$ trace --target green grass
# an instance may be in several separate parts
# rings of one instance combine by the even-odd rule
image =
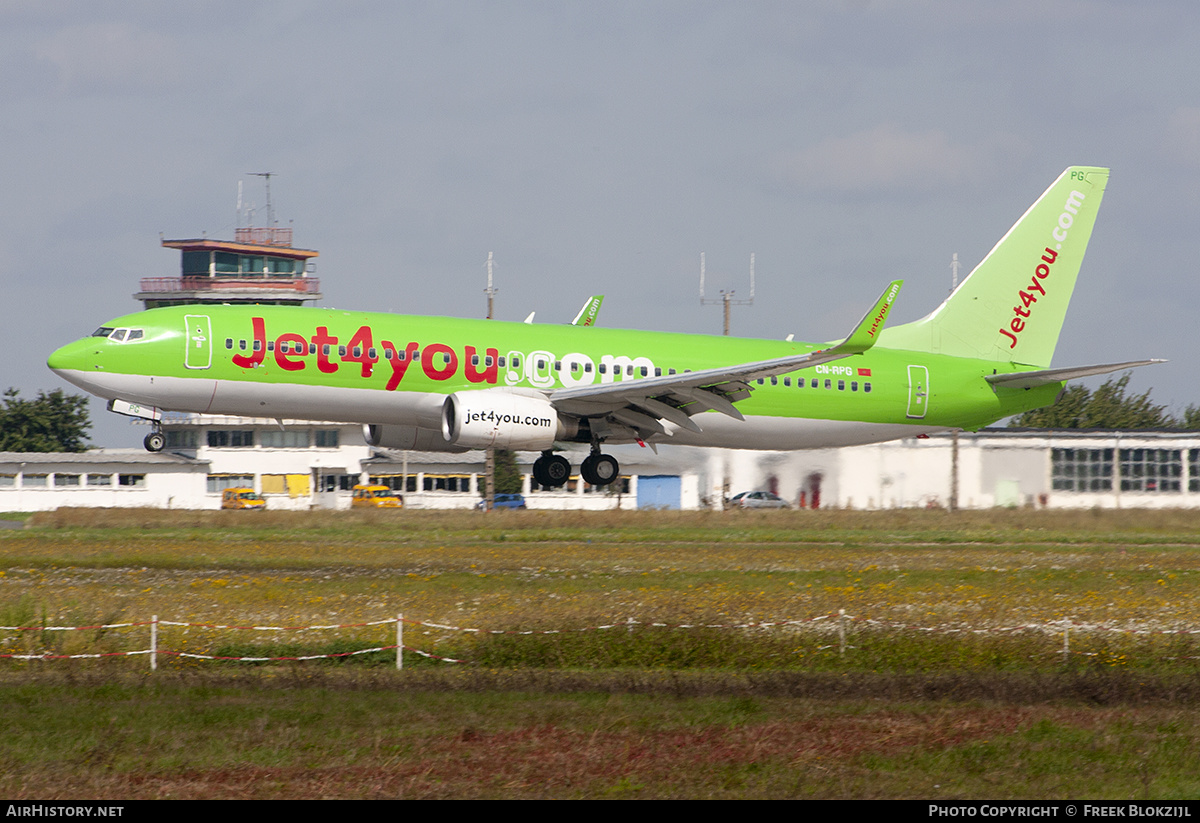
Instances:
[[[455,666],[407,654],[400,673],[391,652],[300,663],[228,663],[164,657],[153,675],[144,656],[87,661],[0,661],[0,792],[10,797],[552,797],[1175,798],[1196,796],[1200,754],[1200,636],[1163,630],[1200,628],[1200,515],[1189,512],[731,512],[727,513],[427,512],[265,513],[68,510],[34,515],[21,530],[0,530],[0,626],[82,625],[160,619],[260,625],[355,623],[392,617],[501,632],[468,633],[408,623],[405,645],[471,662]],[[204,654],[290,657],[392,645],[394,625],[337,631],[257,632],[163,626],[159,647]],[[0,651],[35,654],[145,649],[147,626],[118,630],[5,632]],[[1072,630],[1070,655],[1063,657],[1061,632],[1011,628],[1063,622],[1147,633]],[[844,654],[831,614],[849,614]],[[735,627],[792,620],[797,626]]]

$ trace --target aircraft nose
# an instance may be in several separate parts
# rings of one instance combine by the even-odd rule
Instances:
[[[91,371],[98,366],[90,350],[94,346],[89,346],[87,340],[78,340],[59,348],[50,355],[47,361],[48,367],[61,377],[69,378],[69,372]]]

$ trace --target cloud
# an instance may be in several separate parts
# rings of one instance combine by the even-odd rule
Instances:
[[[944,132],[936,129],[922,132],[906,131],[891,122],[844,136],[828,138],[817,144],[780,159],[780,173],[793,184],[811,188],[856,191],[909,187],[929,188],[977,176],[981,167],[993,167],[1000,157],[1023,153],[1019,141],[999,136],[981,145],[963,145],[954,141]]]
[[[32,49],[37,58],[52,65],[57,72],[62,89],[67,92],[93,91],[107,89],[134,88],[141,89],[165,86],[177,78],[176,63],[177,46],[168,36],[124,23],[95,23],[64,28],[38,42]]]
[[[1165,133],[1165,147],[1169,157],[1191,168],[1200,167],[1200,107],[1181,107],[1172,112]]]

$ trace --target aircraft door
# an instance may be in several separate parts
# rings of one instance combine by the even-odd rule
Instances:
[[[212,353],[212,339],[210,317],[206,315],[185,315],[185,337],[186,341],[185,358],[185,366],[189,369],[207,369],[211,367]]]
[[[929,380],[927,367],[916,365],[908,365],[908,397],[907,418],[922,419],[926,416],[928,400],[928,390]]]

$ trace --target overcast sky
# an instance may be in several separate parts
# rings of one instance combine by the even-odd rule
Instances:
[[[275,212],[300,247],[318,249],[317,270],[326,306],[483,317],[486,256],[496,253],[499,318],[568,322],[589,293],[607,294],[600,320],[603,326],[720,333],[721,308],[699,304],[699,252],[707,252],[709,288],[748,296],[748,255],[758,256],[755,305],[734,308],[734,335],[828,341],[845,333],[892,278],[908,281],[890,322],[918,319],[945,298],[955,251],[968,272],[1066,166],[1109,165],[1112,175],[1055,360],[1059,367],[1160,356],[1173,362],[1136,372],[1132,386],[1177,409],[1200,400],[1194,362],[1200,217],[1200,5],[1192,0],[1153,2],[919,2],[535,2],[64,2],[0,0],[0,178],[1,388],[74,390],[45,368],[49,351],[132,309],[139,277],[179,275],[179,252],[161,248],[158,236],[232,238],[239,179],[248,200],[265,206],[259,172],[271,171]],[[134,446],[144,433],[92,404],[101,445]]]

